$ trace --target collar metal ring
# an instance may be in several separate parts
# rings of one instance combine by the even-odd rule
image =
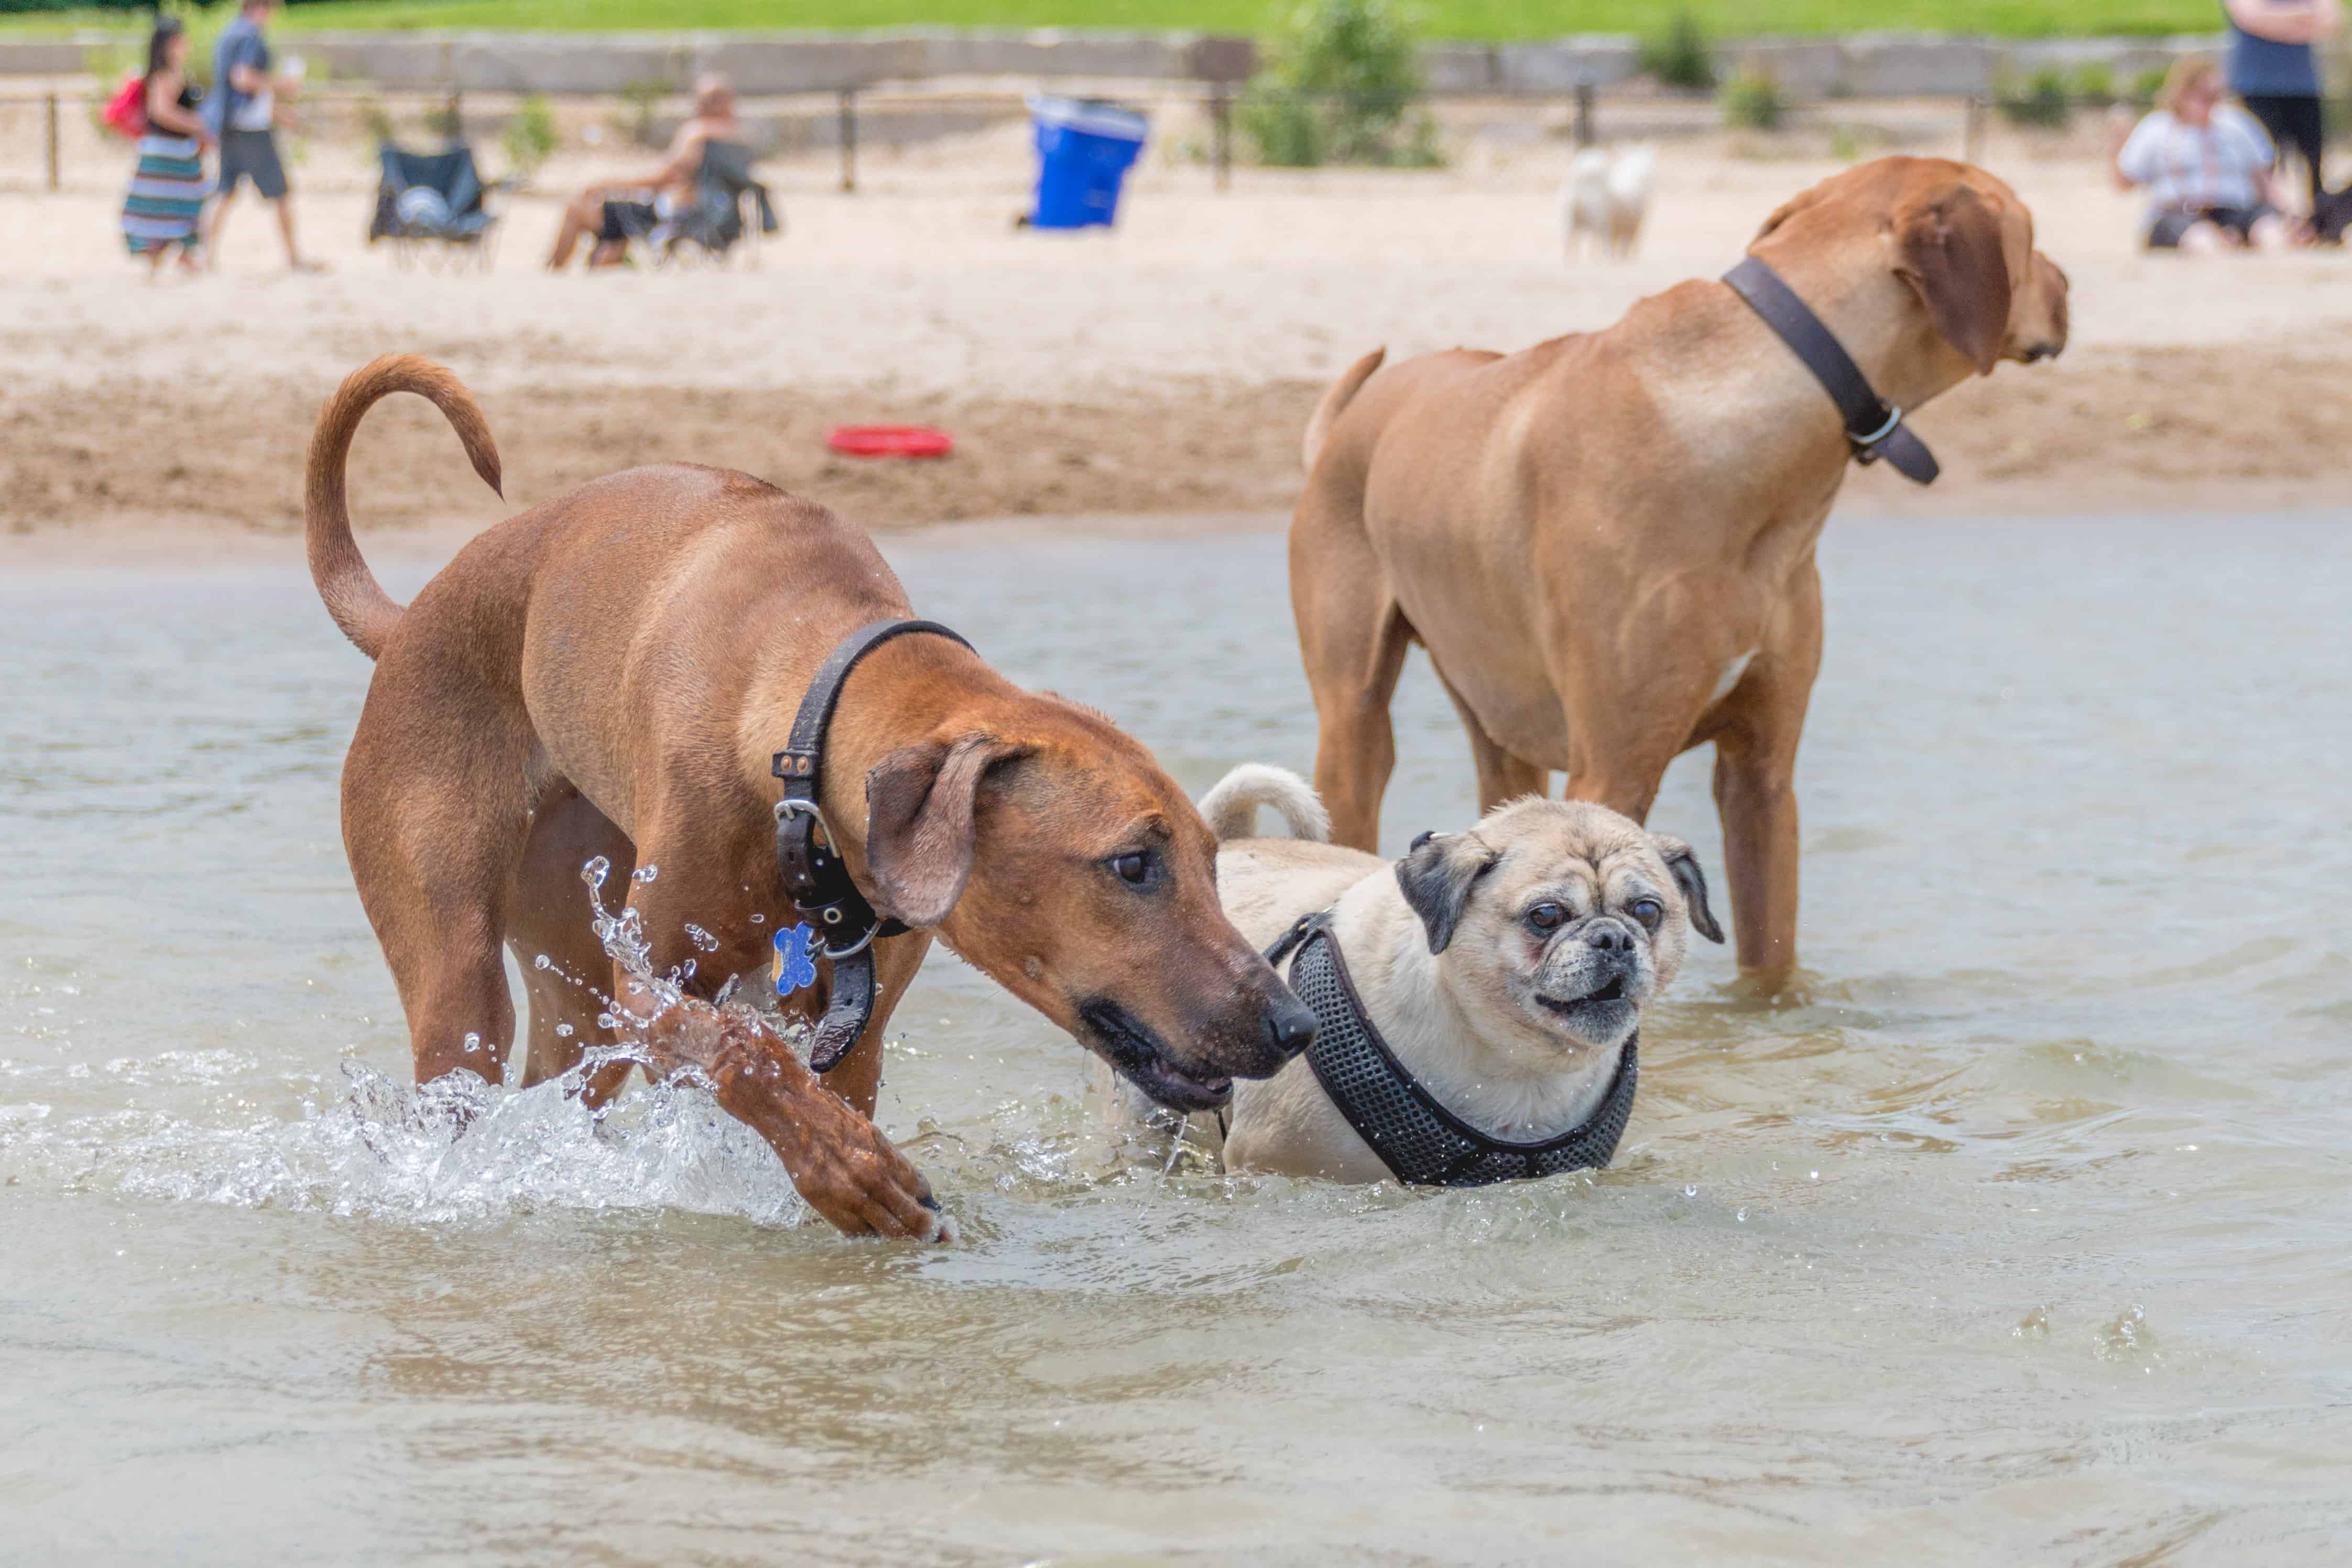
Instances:
[[[1898,406],[1889,405],[1890,414],[1880,428],[1867,436],[1849,437],[1858,446],[1864,447],[1874,447],[1892,434],[1904,417],[1903,410]]]

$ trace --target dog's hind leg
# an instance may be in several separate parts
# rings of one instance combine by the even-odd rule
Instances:
[[[1314,785],[1329,813],[1333,843],[1376,853],[1381,801],[1396,759],[1390,709],[1413,632],[1388,588],[1359,523],[1336,525],[1319,516],[1318,498],[1311,489],[1292,531],[1290,549],[1291,592],[1303,659],[1317,710],[1318,735]]]
[[[535,813],[519,872],[505,940],[521,972],[528,1006],[522,1084],[527,1088],[571,1071],[589,1047],[617,1044],[616,1037],[596,1022],[606,1011],[612,963],[594,931],[583,868],[598,857],[607,862],[604,896],[616,906],[634,868],[635,847],[624,833],[566,782],[552,787]],[[625,1082],[629,1063],[615,1063],[598,1070],[585,1089],[589,1104],[602,1104]]]
[[[1505,802],[1530,795],[1547,795],[1549,788],[1549,770],[1511,753],[1493,739],[1441,668],[1437,673],[1463,726],[1471,748],[1477,781],[1481,814]]]
[[[421,658],[397,669],[387,654],[362,717],[343,770],[342,816],[345,844],[356,887],[395,981],[409,1026],[416,1083],[425,1084],[461,1068],[499,1083],[513,1034],[514,1008],[501,952],[528,826],[527,769],[532,738],[518,703],[510,710],[468,670],[425,668]]]

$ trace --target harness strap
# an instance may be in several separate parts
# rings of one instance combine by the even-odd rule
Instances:
[[[854,630],[835,647],[804,692],[784,750],[773,754],[771,772],[783,784],[776,812],[776,853],[781,881],[794,908],[815,931],[811,955],[829,960],[833,973],[827,1010],[815,1030],[810,1065],[819,1074],[835,1068],[863,1034],[876,998],[871,942],[905,933],[908,928],[895,919],[883,921],[856,885],[838,854],[836,836],[824,816],[821,801],[823,742],[849,673],[868,652],[897,637],[917,632],[942,636],[969,649],[970,644],[952,629],[934,622],[909,619],[876,621]]]
[[[1764,260],[1750,255],[1725,274],[1722,280],[1739,295],[1804,363],[1838,408],[1856,461],[1867,466],[1883,457],[1899,472],[1917,484],[1930,484],[1940,469],[1931,452],[1905,424],[1903,411],[1882,399],[1829,328]]]
[[[1470,1187],[1608,1166],[1630,1117],[1638,1082],[1638,1038],[1626,1040],[1613,1080],[1596,1111],[1576,1129],[1540,1142],[1521,1143],[1495,1139],[1457,1118],[1412,1077],[1372,1025],[1349,974],[1327,910],[1300,920],[1266,952],[1270,963],[1296,952],[1286,980],[1316,1014],[1319,1028],[1307,1053],[1307,1062],[1332,1103],[1400,1181],[1410,1185]]]

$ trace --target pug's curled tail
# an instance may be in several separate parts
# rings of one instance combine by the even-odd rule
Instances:
[[[1271,806],[1285,819],[1292,837],[1317,842],[1329,842],[1330,826],[1328,814],[1311,785],[1293,772],[1278,767],[1254,763],[1236,766],[1202,798],[1198,807],[1218,841],[1255,837],[1258,807]]]
[[[369,569],[352,537],[344,472],[352,441],[362,417],[373,404],[396,392],[414,392],[434,403],[452,426],[476,472],[502,498],[500,462],[487,422],[470,395],[450,372],[416,355],[388,355],[377,359],[348,377],[324,405],[308,450],[305,510],[307,554],[314,582],[330,614],[350,639],[372,659],[378,658],[398,623],[403,607],[389,597]]]

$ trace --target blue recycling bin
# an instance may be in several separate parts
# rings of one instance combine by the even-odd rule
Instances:
[[[1040,167],[1031,226],[1040,228],[1069,229],[1113,224],[1125,174],[1141,152],[1149,125],[1144,116],[1109,102],[1041,96],[1029,99]]]

